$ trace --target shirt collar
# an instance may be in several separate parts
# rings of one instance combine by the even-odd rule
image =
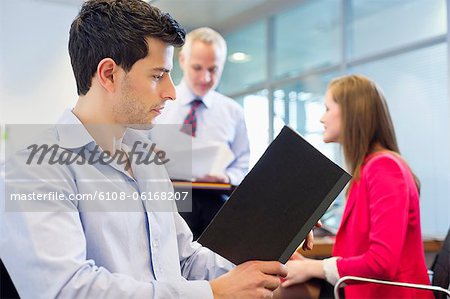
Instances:
[[[85,127],[73,112],[71,109],[67,109],[60,118],[57,123],[56,128],[59,138],[59,144],[62,148],[71,149],[75,149],[84,147],[92,143],[94,145],[96,143]],[[125,144],[131,148],[136,141],[141,141],[135,149],[141,151],[145,151],[142,147],[142,141],[149,141],[148,135],[149,130],[141,130],[127,129],[122,139],[117,141]]]
[[[148,152],[151,146],[151,141],[149,137],[151,129],[143,130],[128,128],[125,133],[122,141],[129,149],[133,148],[137,151],[142,152]]]
[[[78,118],[74,114],[71,109],[67,109],[63,114],[58,121],[56,125],[56,129],[58,134],[59,141],[59,145],[64,148],[70,149],[74,149],[83,147],[90,143],[96,143],[92,137]]]
[[[193,100],[197,98],[201,98],[206,108],[210,108],[212,104],[212,98],[213,90],[210,90],[205,96],[201,97],[199,97],[192,92],[187,85],[184,79],[184,77],[178,86],[177,91],[177,101],[178,101],[180,105],[190,105],[190,104]]]

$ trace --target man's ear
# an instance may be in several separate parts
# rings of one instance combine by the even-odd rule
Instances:
[[[114,92],[115,90],[115,79],[117,79],[117,72],[119,67],[118,66],[113,59],[109,58],[103,58],[99,63],[97,67],[97,74],[100,85],[109,92]]]

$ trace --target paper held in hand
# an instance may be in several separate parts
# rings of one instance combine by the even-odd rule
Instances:
[[[193,178],[203,177],[206,175],[223,175],[226,169],[234,159],[234,155],[227,145],[220,143],[214,143],[192,142],[192,174]]]
[[[208,175],[223,175],[227,167],[231,164],[234,159],[234,154],[226,144],[217,142],[212,142],[195,138],[183,133],[179,131],[179,126],[169,125],[159,125],[152,128],[151,139],[156,142],[158,149],[165,151],[167,157],[170,161],[165,164],[168,174],[172,180],[181,180],[192,181],[198,178]]]

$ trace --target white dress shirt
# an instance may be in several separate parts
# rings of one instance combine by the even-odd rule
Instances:
[[[197,112],[197,120],[196,139],[208,142],[219,142],[225,144],[230,148],[234,155],[234,159],[224,172],[229,177],[231,184],[238,186],[247,173],[249,168],[249,157],[250,153],[248,136],[244,118],[244,113],[242,107],[235,101],[215,91],[211,90],[202,98],[204,105],[201,106]],[[177,99],[174,101],[167,101],[164,109],[162,113],[155,121],[160,124],[182,124],[191,107],[190,103],[198,97],[192,93],[183,80],[176,88]],[[195,161],[192,161],[192,167],[195,168]]]

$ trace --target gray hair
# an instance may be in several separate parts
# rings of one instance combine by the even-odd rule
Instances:
[[[226,58],[227,52],[227,46],[225,41],[223,37],[216,31],[208,27],[202,27],[189,32],[186,36],[185,44],[180,51],[187,57],[189,57],[192,46],[195,41],[200,41],[205,43],[214,45],[217,50],[217,54],[222,64],[224,63]]]

